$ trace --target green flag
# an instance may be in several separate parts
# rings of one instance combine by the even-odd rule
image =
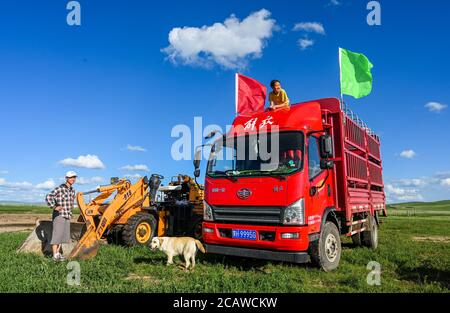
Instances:
[[[339,48],[339,55],[341,76],[341,94],[344,94],[352,96],[357,99],[364,97],[370,94],[372,90],[372,82],[373,80],[371,72],[373,65],[364,54],[355,53],[345,49]]]

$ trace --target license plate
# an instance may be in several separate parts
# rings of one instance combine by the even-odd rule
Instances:
[[[232,230],[232,238],[237,239],[252,240],[256,240],[256,231],[254,230]]]

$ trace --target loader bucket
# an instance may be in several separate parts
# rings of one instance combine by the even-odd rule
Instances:
[[[52,235],[53,225],[52,221],[43,221],[37,220],[35,228],[26,239],[21,246],[17,251],[19,253],[32,253],[37,254],[43,256],[51,256],[52,252],[51,243],[50,245]],[[85,224],[77,222],[72,222],[70,228],[70,232],[71,242],[66,244],[62,244],[62,251],[64,256],[67,257],[70,255],[73,249],[82,236],[85,231]]]
[[[71,259],[87,260],[92,258],[96,256],[98,251],[100,242],[99,241],[96,233],[95,228],[89,228],[73,249],[69,257]]]

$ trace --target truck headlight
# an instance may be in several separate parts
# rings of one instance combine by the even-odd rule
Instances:
[[[284,213],[283,220],[283,224],[288,225],[304,225],[305,223],[305,217],[304,219],[305,211],[304,204],[304,200],[302,197],[302,199],[285,208]]]
[[[212,209],[210,205],[205,201],[203,201],[204,205],[203,215],[203,219],[206,221],[212,221],[214,220],[213,215]]]

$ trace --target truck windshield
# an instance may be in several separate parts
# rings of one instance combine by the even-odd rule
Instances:
[[[212,177],[237,176],[287,175],[302,169],[303,165],[304,136],[302,132],[278,132],[274,133],[266,133],[226,138],[216,141],[212,147],[207,169],[207,175]]]

